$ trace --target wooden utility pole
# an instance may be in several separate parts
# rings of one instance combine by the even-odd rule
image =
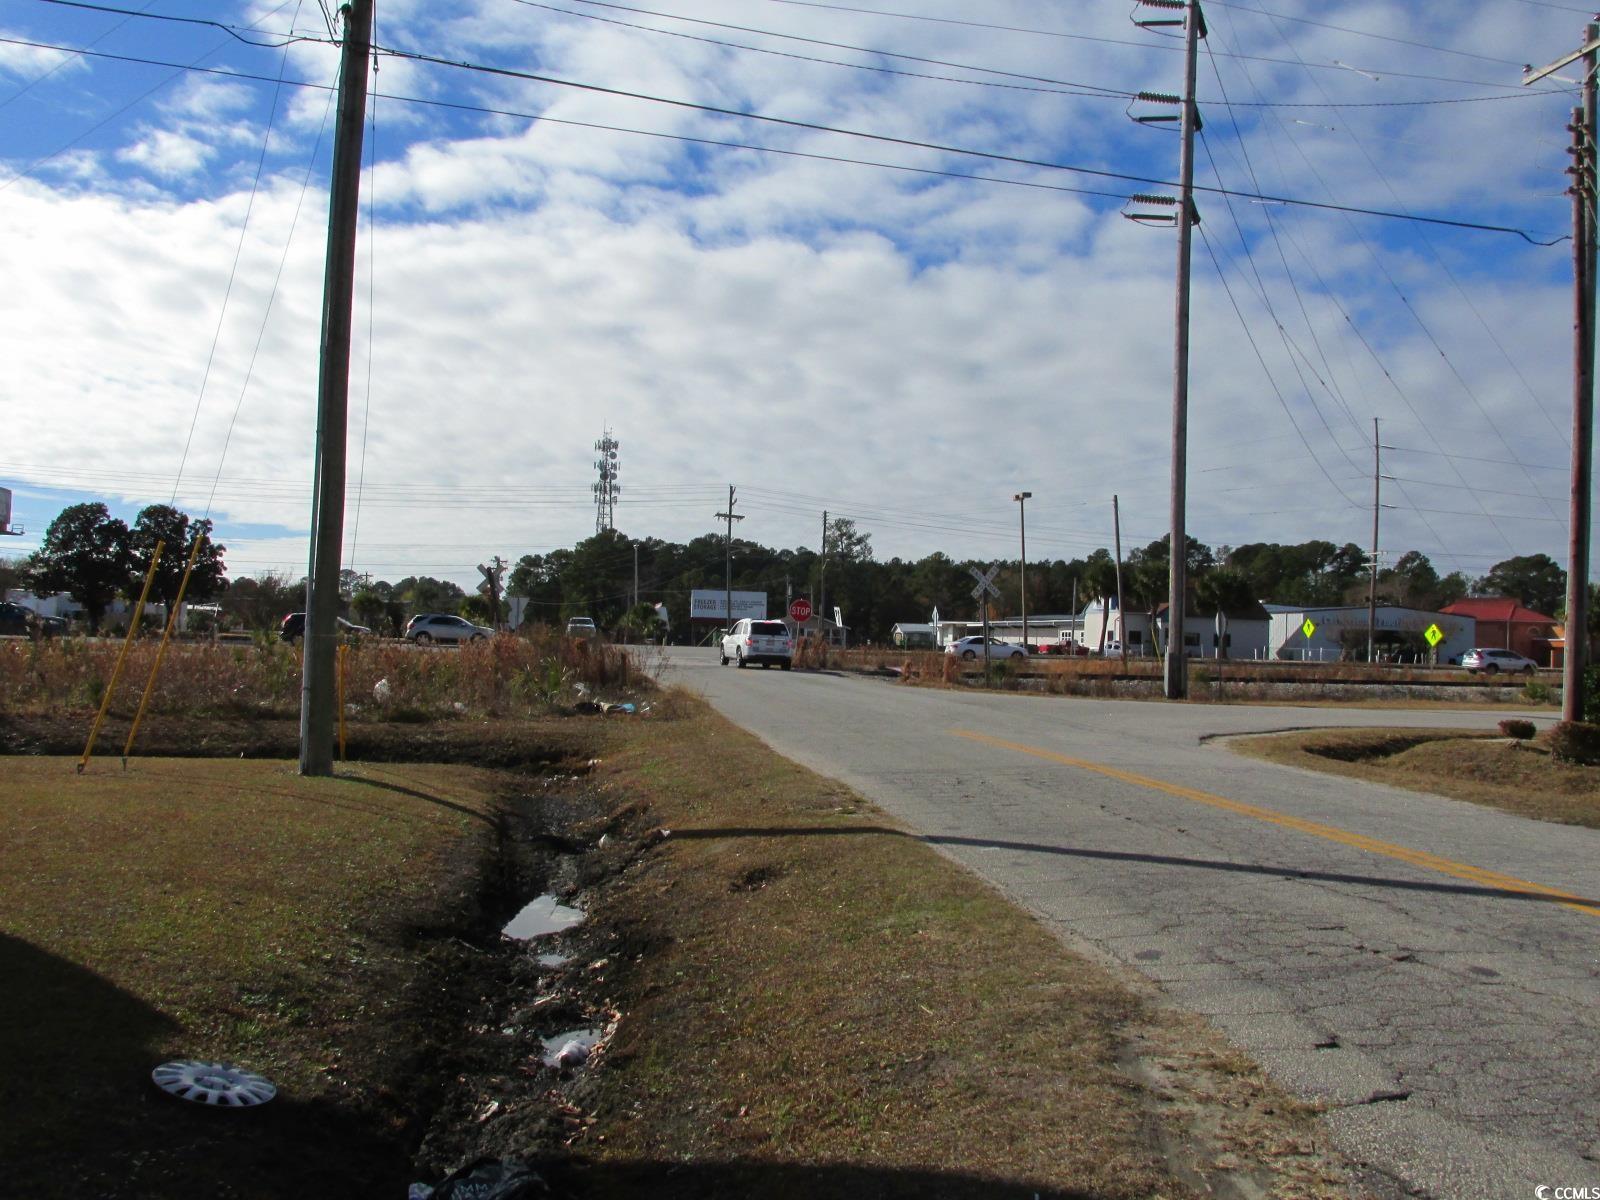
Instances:
[[[1127,640],[1124,610],[1122,563],[1120,547],[1120,521],[1119,498],[1115,493],[1113,499],[1115,570],[1118,618],[1118,642],[1121,657],[1125,664],[1127,656]],[[1100,640],[1103,652],[1104,632]]]
[[[1026,552],[1025,507],[1026,500],[1033,495],[1028,490],[1014,494],[1013,500],[1019,503],[1020,546],[1021,557],[1020,562],[1020,580],[1022,635],[1023,646],[1032,652],[1029,645],[1026,580]]]
[[[1596,53],[1592,48],[1584,57],[1583,109],[1574,111],[1573,156],[1575,315],[1575,359],[1567,590],[1563,669],[1563,720],[1582,721],[1585,715],[1584,678],[1588,660],[1589,590],[1595,331],[1596,243],[1596,137]],[[1592,44],[1600,33],[1600,24],[1587,25],[1585,43]]]
[[[345,485],[350,343],[359,192],[373,5],[373,0],[351,0],[343,8],[345,27],[330,195],[329,225],[326,257],[311,532],[301,709],[299,771],[304,776],[332,775],[334,727],[337,710],[335,683]]]
[[[1374,486],[1371,560],[1369,566],[1369,595],[1367,633],[1367,661],[1369,666],[1375,662],[1375,627],[1376,595],[1379,555],[1379,519],[1381,504],[1381,449],[1379,439],[1379,420],[1373,418],[1374,434],[1373,446],[1374,456],[1373,481]]]
[[[1596,246],[1596,149],[1600,134],[1600,117],[1597,113],[1597,53],[1600,49],[1600,23],[1587,23],[1580,48],[1537,70],[1525,72],[1522,83],[1527,86],[1576,61],[1583,60],[1583,106],[1572,111],[1571,132],[1573,219],[1574,327],[1573,414],[1570,479],[1569,542],[1563,672],[1563,720],[1584,719],[1583,678],[1588,659],[1588,588],[1591,509],[1595,326]]]
[[[733,523],[745,517],[734,512],[736,488],[730,484],[727,510],[714,515],[719,519],[726,520],[726,538],[725,614],[727,631],[731,632],[733,625],[731,594],[731,552],[733,537]]]
[[[1204,18],[1197,0],[1185,0],[1185,82],[1182,96],[1176,316],[1171,462],[1171,517],[1167,644],[1165,657],[1164,692],[1167,699],[1184,699],[1187,694],[1187,668],[1184,642],[1187,579],[1186,478],[1192,231],[1199,218],[1193,202],[1194,140],[1199,117],[1195,98],[1198,38],[1205,36]]]

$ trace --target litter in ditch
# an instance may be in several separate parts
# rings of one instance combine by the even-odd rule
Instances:
[[[542,1039],[544,1050],[542,1060],[546,1066],[558,1069],[572,1069],[583,1065],[603,1038],[604,1031],[597,1027],[566,1032]]]
[[[546,893],[533,900],[514,916],[502,929],[503,936],[516,940],[529,940],[565,931],[583,922],[586,916],[582,910],[560,904],[555,893]]]

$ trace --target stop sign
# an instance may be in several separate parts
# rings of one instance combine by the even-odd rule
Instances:
[[[803,597],[794,599],[789,605],[788,612],[791,619],[798,623],[803,623],[809,620],[812,614],[812,606],[811,601]]]

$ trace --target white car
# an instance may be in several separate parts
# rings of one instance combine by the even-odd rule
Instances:
[[[947,645],[944,653],[968,660],[973,660],[984,655],[984,639],[980,634],[962,638]],[[989,656],[993,659],[1026,659],[1029,655],[1027,648],[1021,644],[1005,642],[991,636],[989,640]]]
[[[1518,653],[1506,649],[1490,648],[1471,648],[1461,655],[1461,665],[1470,673],[1496,674],[1503,671],[1533,674],[1539,667],[1534,661]]]
[[[593,638],[598,637],[598,630],[593,619],[588,617],[573,617],[567,622],[566,629],[567,636],[573,636]]]
[[[734,660],[741,669],[750,663],[759,663],[765,668],[777,663],[784,671],[792,668],[793,642],[787,627],[782,621],[742,619],[722,638],[720,656],[722,666]]]

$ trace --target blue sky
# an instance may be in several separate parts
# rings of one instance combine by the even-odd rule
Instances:
[[[476,562],[565,546],[594,530],[592,445],[608,423],[622,442],[620,529],[679,540],[706,532],[735,483],[746,536],[773,545],[815,545],[822,509],[855,517],[881,555],[1014,556],[1015,490],[1030,489],[1029,557],[1077,557],[1110,542],[1110,495],[1121,496],[1126,546],[1160,537],[1166,521],[1174,232],[1125,221],[1120,200],[1061,189],[1157,191],[1150,185],[852,137],[418,61],[406,51],[699,105],[1117,174],[1176,178],[1178,138],[1129,120],[1130,91],[1177,91],[1183,62],[1172,38],[1134,28],[1122,0],[905,0],[828,6],[787,0],[659,0],[633,5],[472,0],[451,8],[378,0],[378,59],[358,268],[346,561],[360,571],[473,578]],[[234,574],[304,569],[335,48],[316,0],[238,5],[134,0],[121,12],[9,0],[0,24],[0,244],[12,285],[0,300],[7,345],[0,475],[29,534],[2,547],[24,553],[65,503],[101,498],[123,515],[168,499],[215,520]],[[1372,418],[1387,445],[1383,546],[1475,575],[1514,553],[1564,555],[1570,352],[1569,248],[1508,235],[1203,193],[1196,251],[1188,530],[1208,543],[1369,539]],[[1586,10],[1547,0],[1489,0],[1451,5],[1244,0],[1208,6],[1196,181],[1244,192],[1516,228],[1543,242],[1566,233],[1566,81],[1523,90],[1519,70],[1576,46]]]

